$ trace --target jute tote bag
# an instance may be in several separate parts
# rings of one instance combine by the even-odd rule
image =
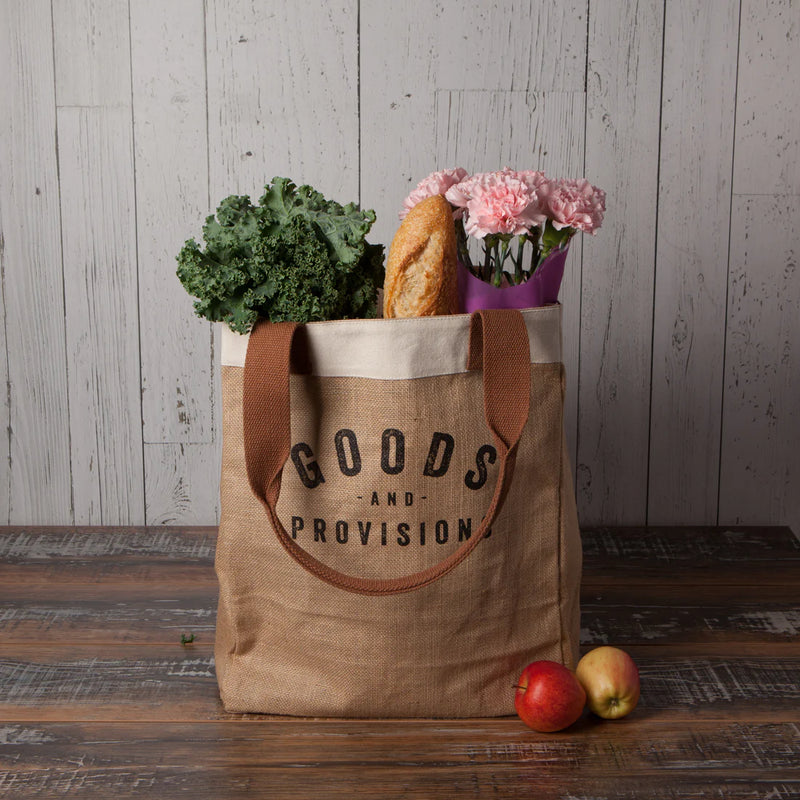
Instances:
[[[224,332],[222,346],[223,418],[222,509],[216,561],[220,589],[215,659],[222,703],[227,711],[309,716],[449,718],[514,714],[514,684],[528,662],[546,658],[574,666],[578,649],[581,546],[562,423],[564,375],[561,360],[561,307],[557,305],[523,311],[495,310],[473,314],[413,319],[336,321],[303,325],[259,322],[247,338]]]

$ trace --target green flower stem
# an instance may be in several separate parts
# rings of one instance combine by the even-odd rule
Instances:
[[[528,280],[534,273],[539,264],[540,250],[540,246],[542,229],[538,226],[533,229],[529,235],[529,238],[533,244],[531,256],[530,267],[527,273]]]
[[[523,234],[518,237],[518,243],[517,256],[514,262],[515,268],[514,279],[517,286],[523,282],[523,271],[522,267],[523,261],[523,253],[526,236]]]
[[[464,228],[463,221],[459,219],[455,224],[456,235],[458,255],[462,263],[476,278],[481,278],[480,272],[472,263],[471,258],[469,253],[467,237]]]
[[[502,283],[503,273],[503,268],[508,252],[508,242],[504,239],[498,239],[495,245],[495,267],[493,281],[493,286],[500,287]]]

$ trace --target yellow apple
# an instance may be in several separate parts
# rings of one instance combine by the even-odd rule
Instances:
[[[591,711],[605,719],[616,719],[624,717],[636,707],[640,694],[640,683],[638,669],[632,658],[623,650],[609,646],[603,646],[594,649],[585,654],[578,664],[576,670],[576,676],[586,692],[588,705]]]

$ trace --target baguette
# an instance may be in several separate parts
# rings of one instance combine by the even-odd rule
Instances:
[[[431,316],[458,313],[457,275],[456,271],[457,249],[454,224],[450,205],[442,195],[434,195],[420,202],[411,209],[395,235],[388,254],[384,287],[383,309],[385,318]]]

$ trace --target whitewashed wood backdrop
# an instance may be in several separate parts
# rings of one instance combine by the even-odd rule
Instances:
[[[582,524],[783,523],[800,532],[800,277],[796,264],[800,226],[800,3],[795,0],[543,0],[494,2],[339,0],[319,3],[231,0],[0,0],[0,246],[3,324],[0,328],[0,409],[8,454],[0,460],[0,524],[104,524],[215,523],[218,514],[219,406],[217,332],[196,317],[175,275],[175,254],[227,193],[257,194],[275,174],[311,183],[332,198],[377,209],[372,241],[391,242],[403,196],[429,171],[458,164],[470,170],[540,168],[555,176],[585,176],[608,191],[608,217],[600,234],[574,243],[563,292],[569,385],[567,423]]]

